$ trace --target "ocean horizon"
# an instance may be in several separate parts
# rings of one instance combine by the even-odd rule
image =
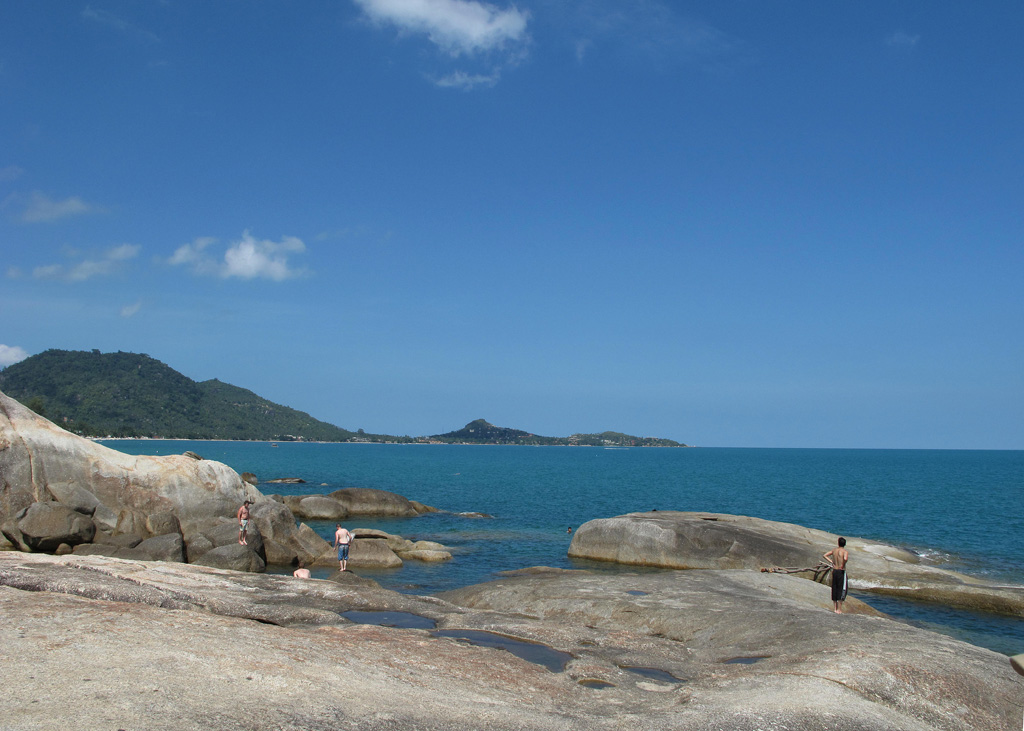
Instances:
[[[263,494],[319,494],[346,487],[363,487],[391,491],[439,509],[439,513],[404,519],[359,518],[343,522],[348,528],[375,528],[414,539],[438,541],[451,549],[454,559],[441,565],[407,562],[402,569],[358,572],[398,591],[429,594],[498,578],[500,572],[539,565],[607,571],[646,570],[570,559],[566,556],[572,530],[589,520],[654,509],[727,513],[797,524],[847,536],[881,541],[912,550],[946,568],[1024,587],[1024,574],[1015,545],[1024,525],[1024,451],[709,447],[665,448],[557,447],[502,445],[395,444],[118,439],[97,441],[125,453],[164,455],[191,451],[257,477]],[[852,594],[899,620],[952,635],[1005,654],[1024,652],[1024,623],[1018,618],[970,612],[858,592],[854,567],[850,576]],[[309,522],[317,532],[330,540],[334,523]],[[267,484],[271,479],[299,478],[302,484]],[[458,513],[484,513],[490,518],[467,518]]]

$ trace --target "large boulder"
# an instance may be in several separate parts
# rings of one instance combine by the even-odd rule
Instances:
[[[275,556],[311,558],[292,514],[281,503],[270,500],[225,464],[191,455],[155,456],[127,455],[65,431],[0,392],[0,525],[8,542],[20,550],[55,551],[61,545],[73,546],[93,540],[88,531],[98,529],[104,535],[136,535],[146,538],[180,532],[191,555],[199,556],[207,549],[204,536],[224,521],[232,524],[237,537],[236,510],[247,499],[254,501],[250,511],[256,528],[282,548]],[[50,508],[33,508],[25,528],[21,525],[30,507],[49,504]],[[69,534],[57,525],[70,520]],[[261,559],[266,558],[261,545],[256,547]]]
[[[349,512],[345,505],[331,497],[320,495],[313,495],[309,496],[298,496],[286,502],[297,518],[308,520],[340,520],[348,517]]]
[[[172,533],[176,533],[181,534],[181,528],[180,523],[176,515],[171,511],[165,511],[147,516],[146,523],[146,528],[149,534],[153,536],[160,536]]]
[[[377,529],[357,528],[352,531],[353,535],[360,540],[352,544],[353,546],[364,543],[368,540],[383,540],[391,551],[401,560],[416,560],[433,563],[447,561],[453,557],[444,545],[430,541],[414,541]]]
[[[335,561],[335,552],[331,545],[306,523],[300,523],[296,536],[296,542],[299,546],[300,550],[299,558],[309,565],[332,565]]]
[[[236,523],[223,519],[202,534],[210,540],[214,547],[218,548],[239,545],[239,529]],[[262,533],[255,521],[250,521],[246,534],[246,543],[244,547],[258,555],[265,564],[266,560],[264,543]]]
[[[343,505],[349,516],[363,515],[368,516],[395,517],[413,517],[420,514],[413,502],[402,496],[392,492],[367,488],[342,488],[327,495]]]
[[[698,512],[654,511],[588,521],[574,533],[568,553],[570,557],[642,566],[682,569],[737,569],[810,568],[821,562],[823,553],[836,546],[838,536],[806,527],[744,516]],[[871,540],[847,537],[849,556],[848,575],[851,586],[861,590],[905,597],[971,609],[1024,616],[1024,587],[998,584],[927,564],[922,557],[910,551]],[[810,579],[814,574],[807,572],[800,575]]]
[[[170,533],[150,538],[139,543],[133,550],[142,552],[148,556],[150,560],[175,562],[182,563],[186,562],[186,553],[184,541],[179,533]]]
[[[209,538],[202,534],[196,533],[189,537],[185,544],[187,562],[192,563],[196,561],[203,555],[215,547],[213,543]]]
[[[344,488],[325,495],[305,495],[273,496],[275,500],[283,503],[301,520],[316,520],[341,521],[351,516],[412,517],[437,510],[392,492],[367,488]]]
[[[17,516],[17,525],[26,544],[35,551],[54,552],[61,544],[74,545],[91,542],[96,532],[96,526],[91,518],[56,501],[34,502]]]
[[[241,572],[250,572],[259,573],[265,571],[266,563],[257,553],[246,546],[237,543],[219,546],[206,552],[193,563],[198,565]]]
[[[397,568],[403,566],[403,561],[389,547],[386,540],[370,538],[360,538],[353,541],[350,546],[348,566],[352,568]]]
[[[74,509],[89,505],[99,515],[101,527],[124,533],[147,532],[146,523],[148,516],[166,512],[174,513],[185,535],[209,523],[212,517],[220,515],[233,516],[245,498],[256,500],[263,498],[255,488],[243,482],[233,469],[216,461],[195,459],[182,455],[157,457],[128,455],[67,432],[0,392],[0,474],[5,475],[0,490],[0,522],[34,503],[57,501]]]

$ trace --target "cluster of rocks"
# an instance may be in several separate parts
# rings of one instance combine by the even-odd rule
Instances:
[[[441,731],[469,728],[552,731],[611,731],[628,727],[653,731],[825,731],[990,731],[1019,725],[1024,685],[1005,657],[936,633],[902,625],[854,603],[857,613],[833,615],[825,587],[791,576],[742,570],[611,573],[536,568],[514,572],[495,581],[431,597],[398,594],[346,571],[325,581],[93,556],[0,553],[0,636],[4,636],[5,692],[0,695],[0,716],[10,728],[44,729],[68,725],[102,728],[193,729],[417,729]]]
[[[569,556],[631,565],[678,569],[737,569],[752,570],[813,567],[822,560],[822,553],[836,545],[839,536],[797,525],[744,516],[700,512],[652,511],[590,521],[579,527],[570,543]],[[907,550],[871,540],[847,537],[850,560],[847,577],[857,590],[903,597],[979,611],[1024,616],[1024,587],[988,581],[928,564],[924,558]],[[811,579],[811,571],[800,574]]]
[[[402,517],[412,517],[438,511],[434,508],[387,491],[364,488],[343,488],[325,495],[291,495],[285,496],[274,494],[268,497],[287,506],[296,518],[306,520],[340,521],[355,516]]]
[[[335,566],[337,559],[329,543],[295,515],[308,520],[338,520],[356,515],[415,516],[435,510],[390,492],[355,488],[314,496],[265,496],[249,480],[243,480],[233,469],[192,452],[164,457],[127,455],[66,432],[0,392],[0,549],[82,555],[98,555],[137,560],[186,562],[241,571],[261,572],[269,565]],[[412,548],[393,536],[391,542],[368,539],[354,542],[349,556],[352,567],[401,567],[403,559],[438,560],[445,548],[435,545]],[[252,501],[246,546],[239,543],[236,511],[245,500]]]

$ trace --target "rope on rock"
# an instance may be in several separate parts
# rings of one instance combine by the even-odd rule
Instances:
[[[813,572],[813,581],[824,584],[829,577],[833,568],[830,564],[820,561],[815,566],[802,568],[794,567],[779,567],[761,568],[761,572],[770,573],[780,573],[791,574],[805,572]]]

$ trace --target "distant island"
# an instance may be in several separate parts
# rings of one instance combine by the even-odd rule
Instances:
[[[88,437],[224,440],[480,444],[631,447],[635,446],[681,447],[686,445],[667,439],[633,436],[616,432],[550,437],[493,425],[479,418],[459,430],[430,436],[411,437],[351,431],[316,419],[306,413],[268,401],[253,392],[215,379],[198,383],[148,355],[123,352],[75,351],[51,349],[0,370],[0,390],[67,430]]]
[[[674,447],[687,446],[673,440],[650,437],[638,437],[616,432],[607,431],[597,434],[574,434],[568,437],[551,437],[541,436],[515,429],[495,426],[482,419],[477,419],[459,430],[429,437],[429,441],[436,443],[481,444],[504,444],[566,446],[613,446],[618,447],[641,446]]]

